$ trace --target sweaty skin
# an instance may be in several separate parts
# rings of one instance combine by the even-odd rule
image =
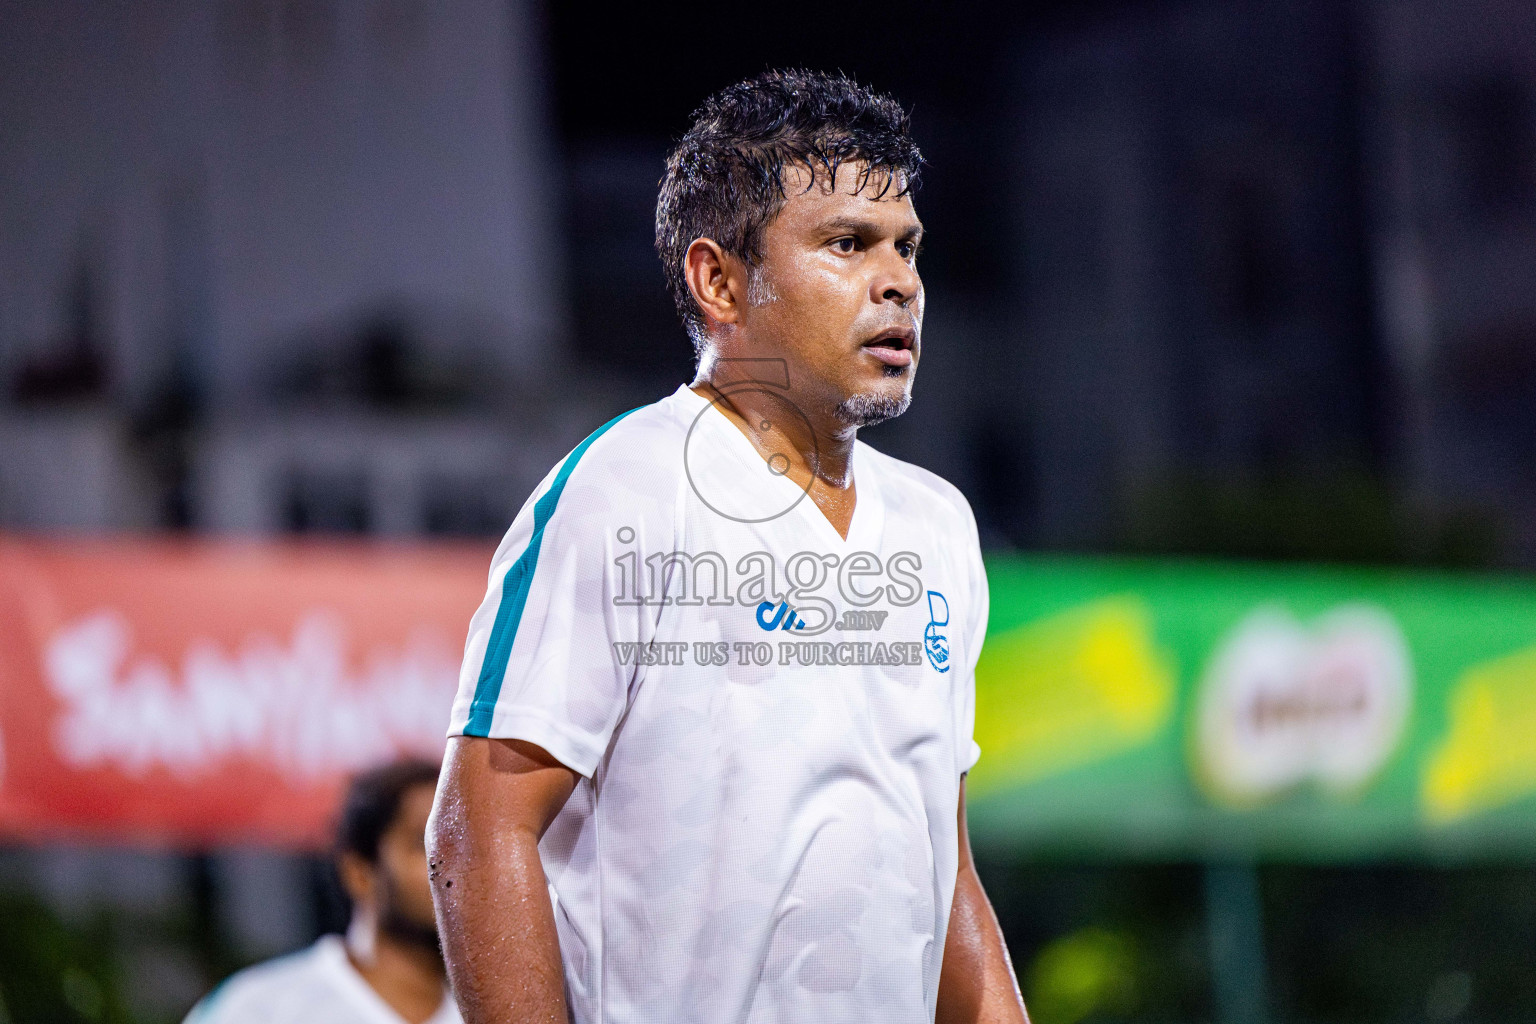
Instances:
[[[707,237],[693,241],[685,256],[685,280],[706,321],[710,339],[692,390],[712,401],[753,443],[766,460],[783,459],[779,469],[802,486],[840,535],[847,536],[857,499],[851,460],[861,409],[896,414],[909,401],[920,350],[924,297],[915,262],[922,230],[911,201],[877,172],[861,183],[862,163],[841,164],[834,182],[798,166],[785,170],[785,206],[764,230],[762,263],[754,269]],[[428,835],[434,897],[449,971],[466,1024],[514,1024],[568,1021],[558,940],[537,844],[579,778],[538,746],[519,741],[458,737],[450,741]],[[966,832],[963,779],[958,793],[960,859],[938,993],[937,1024],[1029,1024],[999,927],[974,869]],[[770,373],[788,388],[752,387]]]
[[[537,843],[574,788],[578,776],[535,745],[513,740],[455,737],[450,740],[427,833],[430,874],[444,956],[465,1024],[565,1024],[569,1021],[556,927]]]
[[[959,865],[940,978],[935,1024],[1030,1024],[998,922],[976,872],[969,843],[965,809],[965,781],[962,776],[959,803]]]

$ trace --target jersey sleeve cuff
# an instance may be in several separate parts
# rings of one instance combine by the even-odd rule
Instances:
[[[552,719],[536,709],[522,708],[498,708],[493,716],[491,725],[484,735],[488,738],[521,740],[538,746],[561,763],[589,780],[601,761],[604,750],[590,737]],[[470,735],[458,722],[449,735]]]
[[[962,757],[961,762],[960,774],[965,774],[969,772],[979,760],[981,753],[981,747],[972,739],[968,745],[968,749]]]

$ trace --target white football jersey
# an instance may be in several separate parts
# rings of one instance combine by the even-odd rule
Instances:
[[[957,811],[960,779],[980,753],[973,742],[974,669],[985,631],[988,594],[974,521],[965,498],[941,478],[858,443],[852,458],[857,504],[846,540],[811,499],[710,402],[684,386],[666,399],[615,419],[588,438],[547,476],[520,512],[493,559],[487,596],[472,620],[450,733],[524,740],[539,745],[583,777],[541,843],[574,1022],[931,1022],[958,861]]]
[[[186,1019],[185,1024],[402,1024],[405,1020],[386,1003],[350,963],[341,936],[326,935],[304,950],[250,967],[231,976],[196,1005]],[[427,1024],[460,1024],[461,1020],[453,999],[445,992],[443,1003]]]

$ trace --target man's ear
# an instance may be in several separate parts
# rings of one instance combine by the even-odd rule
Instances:
[[[708,238],[698,238],[691,243],[684,256],[684,273],[689,291],[707,319],[724,324],[737,324],[746,293],[745,269],[738,260],[726,253],[718,243]]]
[[[346,851],[338,855],[336,863],[337,871],[343,888],[354,906],[372,901],[373,897],[377,868],[354,852]]]

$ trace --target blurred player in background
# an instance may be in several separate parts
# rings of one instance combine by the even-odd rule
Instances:
[[[751,1022],[793,1024],[1026,1024],[1002,937],[971,860],[964,815],[964,777],[980,754],[973,740],[974,672],[987,622],[987,587],[974,518],[961,492],[934,474],[858,442],[857,431],[906,410],[919,357],[924,297],[915,262],[922,232],[910,195],[921,160],[902,107],[842,76],[774,71],[712,96],[668,160],[656,213],[657,250],[699,362],[693,383],[598,430],[547,476],[518,516],[494,558],[488,595],[472,622],[429,844],[446,957],[464,1016],[474,1024]]]
[[[339,825],[336,866],[353,911],[345,938],[327,934],[308,949],[238,972],[203,999],[186,1019],[189,1024],[458,1024],[460,1018],[447,988],[429,887],[423,838],[438,774],[435,764],[408,760],[368,771],[353,780],[347,793]]]

